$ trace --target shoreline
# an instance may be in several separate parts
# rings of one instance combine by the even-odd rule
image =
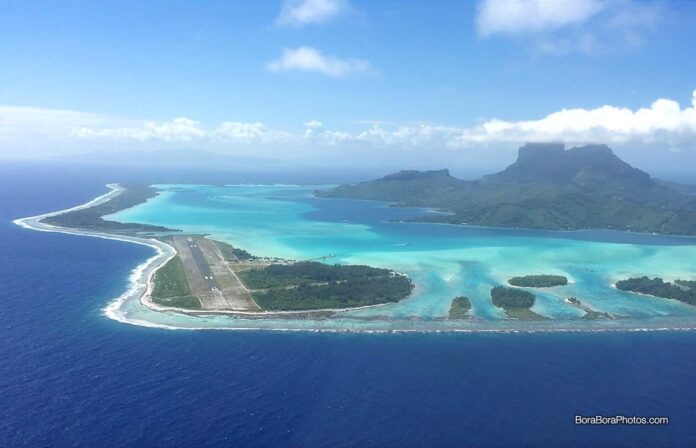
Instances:
[[[107,233],[61,227],[39,222],[44,218],[91,207],[106,202],[124,190],[117,184],[106,184],[109,191],[83,204],[57,211],[29,217],[14,219],[13,223],[25,229],[92,237],[126,242],[152,247],[156,253],[131,271],[128,289],[117,297],[109,301],[102,310],[105,316],[118,322],[147,327],[174,330],[212,330],[314,332],[343,333],[567,333],[682,331],[696,331],[696,318],[684,323],[681,317],[670,323],[668,317],[657,317],[657,326],[655,320],[621,320],[622,325],[592,326],[571,320],[547,322],[545,326],[536,322],[531,327],[518,321],[502,321],[480,322],[470,327],[450,327],[439,322],[436,327],[407,328],[408,322],[391,321],[398,324],[391,328],[356,328],[324,327],[317,325],[313,328],[266,327],[262,326],[176,326],[130,317],[122,308],[128,301],[136,299],[144,307],[153,312],[183,315],[193,318],[228,316],[232,318],[255,318],[260,321],[294,315],[318,317],[325,323],[328,316],[310,316],[314,314],[331,313],[332,319],[337,314],[388,305],[384,304],[369,305],[355,308],[281,311],[264,311],[192,310],[162,306],[152,302],[150,294],[154,285],[155,272],[177,254],[175,248],[157,239]],[[428,319],[419,323],[431,323]],[[376,322],[385,322],[377,318]]]
[[[154,302],[151,295],[154,285],[154,277],[157,271],[177,254],[174,247],[155,238],[148,238],[69,228],[42,223],[43,219],[73,211],[85,209],[105,203],[125,190],[118,184],[107,184],[108,192],[80,205],[61,210],[13,220],[14,224],[26,229],[47,232],[60,233],[128,242],[154,248],[156,254],[134,268],[129,277],[129,288],[122,294],[108,303],[102,310],[105,315],[111,319],[121,322],[141,325],[146,322],[151,326],[161,326],[155,323],[128,318],[119,308],[128,300],[139,294],[138,302],[154,312],[184,314],[192,317],[213,316],[219,316],[223,315],[241,317],[268,318],[287,316],[306,316],[333,314],[355,311],[387,305],[387,303],[348,308],[333,308],[308,310],[268,311],[201,310],[191,310],[183,308],[162,306]]]
[[[106,202],[123,191],[119,184],[106,184],[110,191],[83,204],[66,209],[13,220],[14,224],[26,229],[45,232],[59,233],[120,241],[143,245],[154,249],[156,253],[131,271],[129,278],[129,287],[124,293],[107,303],[102,312],[111,319],[125,323],[132,323],[123,313],[119,313],[121,305],[143,289],[140,299],[144,306],[148,305],[142,301],[146,293],[150,292],[155,272],[177,254],[172,246],[153,238],[145,238],[61,227],[43,223],[40,221],[46,218],[77,210],[89,208]]]

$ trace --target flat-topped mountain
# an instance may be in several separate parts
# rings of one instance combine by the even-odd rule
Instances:
[[[566,150],[563,144],[526,144],[520,148],[517,160],[503,171],[486,176],[476,181],[464,181],[451,176],[448,170],[426,171],[403,171],[375,180],[352,185],[342,185],[331,190],[318,192],[319,196],[391,201],[403,206],[431,207],[450,212],[448,215],[427,215],[418,220],[501,227],[515,227],[549,229],[580,229],[603,228],[648,232],[691,235],[696,234],[696,198],[681,192],[665,183],[658,183],[647,174],[623,161],[606,145],[590,145]]]
[[[575,183],[581,185],[588,185],[597,181],[605,181],[617,178],[623,182],[627,182],[642,186],[648,186],[651,182],[651,177],[646,173],[631,166],[617,157],[607,145],[590,145],[564,150],[564,144],[526,144],[519,149],[517,161],[501,172],[484,177],[484,181],[531,182],[541,181],[562,184]]]

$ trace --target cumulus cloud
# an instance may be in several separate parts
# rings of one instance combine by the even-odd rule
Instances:
[[[319,128],[323,126],[323,123],[317,120],[311,120],[303,123],[304,125],[305,126],[309,128]]]
[[[656,29],[665,8],[661,2],[652,1],[616,0],[480,0],[477,8],[476,23],[479,35],[486,38],[498,35],[513,38],[530,45],[535,51],[559,56],[576,52],[588,54],[618,50],[624,48],[640,45],[646,32]]]
[[[350,9],[346,0],[285,0],[283,4],[281,12],[277,20],[278,25],[299,26],[308,24],[323,23],[333,20]]]
[[[303,123],[306,128],[304,135],[304,139],[310,139],[314,137],[323,125],[323,123],[317,120],[310,120]]]
[[[71,133],[81,138],[95,138],[104,137],[119,140],[131,140],[142,141],[159,140],[167,142],[170,141],[182,141],[187,142],[197,138],[203,137],[207,134],[200,122],[184,117],[179,117],[167,122],[157,122],[147,121],[126,127],[108,128],[81,127],[73,129]]]
[[[676,143],[691,140],[696,136],[696,90],[693,90],[690,107],[682,108],[677,101],[669,99],[658,99],[648,107],[640,108],[634,111],[630,109],[607,105],[592,109],[564,109],[537,120],[519,121],[514,122],[497,119],[490,120],[475,128],[466,130],[457,138],[462,142],[549,140],[562,140],[580,142],[589,141],[623,143],[630,141],[639,141],[645,143],[661,141],[668,143]]]
[[[374,125],[367,130],[344,137],[342,141],[351,140],[383,145],[423,148],[442,147],[457,148],[485,144],[509,143],[518,144],[529,141],[564,141],[574,143],[602,142],[622,145],[630,143],[647,144],[658,144],[665,148],[675,145],[690,144],[696,139],[696,89],[692,95],[690,107],[682,108],[678,102],[670,99],[658,99],[649,106],[635,110],[607,105],[592,109],[564,109],[537,119],[517,121],[510,121],[494,118],[472,127],[458,127],[427,124],[404,126],[392,126]]]
[[[250,140],[262,137],[266,132],[266,127],[260,122],[247,123],[226,121],[220,124],[216,131],[220,135],[228,138],[244,140]]]
[[[184,117],[179,117],[169,121],[159,122],[149,121],[133,122],[121,127],[76,127],[70,130],[70,134],[81,139],[147,142],[173,142],[210,141],[240,143],[265,143],[289,141],[299,138],[281,130],[268,129],[262,122],[248,122],[224,121],[215,126],[204,126],[201,122]]]
[[[442,146],[451,148],[464,147],[480,144],[512,143],[517,144],[529,141],[563,141],[575,143],[601,142],[617,144],[637,143],[642,144],[659,144],[663,147],[692,143],[696,137],[696,90],[693,90],[690,106],[682,108],[677,101],[669,99],[658,99],[649,106],[635,110],[608,105],[590,109],[575,108],[557,111],[538,119],[511,121],[495,118],[472,127],[445,126],[428,124],[404,126],[385,126],[376,124],[364,131],[342,136],[341,142],[352,140],[384,145],[427,148]]]
[[[325,55],[320,51],[311,47],[303,46],[293,49],[284,49],[281,57],[268,64],[267,68],[272,72],[291,71],[318,72],[331,77],[338,78],[369,71],[371,67],[368,61],[352,58],[344,59],[333,56]]]
[[[518,34],[530,32],[537,32],[556,29],[573,24],[578,24],[586,21],[604,8],[606,1],[598,0],[566,0],[562,1],[546,0],[484,0],[479,3],[477,18],[477,26],[480,33],[485,36],[493,34]]]
[[[261,143],[265,144],[270,143],[291,142],[299,138],[294,135],[284,131],[267,128],[262,122],[237,122],[225,121],[216,127],[208,136],[214,139],[220,139],[227,142],[256,143]]]
[[[570,108],[553,112],[539,118],[516,121],[494,118],[473,126],[447,126],[435,124],[405,124],[373,123],[355,131],[328,128],[315,119],[296,124],[295,131],[275,129],[261,122],[224,121],[207,125],[191,118],[181,117],[166,121],[150,121],[130,120],[74,111],[0,106],[0,148],[26,148],[30,145],[48,154],[61,141],[67,149],[85,145],[90,148],[139,144],[143,147],[173,147],[184,142],[192,147],[245,148],[254,153],[264,149],[274,152],[300,149],[311,151],[333,147],[344,149],[392,148],[398,150],[435,151],[446,148],[453,149],[507,145],[514,146],[529,141],[564,141],[571,144],[597,142],[613,144],[619,146],[650,145],[656,150],[682,147],[693,147],[696,140],[696,89],[684,108],[676,100],[661,98],[644,107],[635,109],[609,105],[588,109]]]

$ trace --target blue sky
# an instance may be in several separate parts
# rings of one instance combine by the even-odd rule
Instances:
[[[696,85],[696,2],[605,0],[369,1],[343,0],[249,1],[130,1],[108,2],[66,1],[3,1],[0,17],[0,153],[3,158],[38,158],[84,151],[195,149],[240,155],[252,154],[286,159],[383,160],[397,155],[413,165],[423,160],[461,160],[488,165],[526,140],[561,140],[577,143],[605,140],[636,160],[692,160],[696,123],[692,96]],[[671,106],[651,108],[660,99],[678,103],[678,113]],[[565,109],[578,109],[576,114],[541,120]],[[653,112],[638,116],[640,107]]]

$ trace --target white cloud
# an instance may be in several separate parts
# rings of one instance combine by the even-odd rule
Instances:
[[[304,139],[310,139],[314,137],[323,125],[323,123],[317,120],[311,120],[303,123],[306,128],[304,135]]]
[[[491,37],[497,35],[507,36],[528,44],[537,52],[550,54],[558,56],[577,52],[587,54],[616,51],[628,47],[636,47],[642,43],[644,34],[651,30],[655,30],[666,7],[658,1],[610,0],[480,0],[477,9],[476,22],[478,33],[483,37]]]
[[[319,128],[323,126],[323,123],[317,120],[311,120],[303,123],[304,125],[305,126],[309,128]]]
[[[81,138],[97,138],[104,137],[119,140],[130,140],[143,141],[158,140],[167,142],[172,141],[181,141],[186,142],[206,136],[206,132],[202,127],[201,123],[185,117],[179,117],[167,122],[160,122],[146,121],[133,126],[110,128],[81,127],[73,129],[71,133]]]
[[[337,146],[343,143],[351,141],[352,136],[349,132],[343,131],[327,130],[322,132],[319,136],[320,142],[324,142],[330,146]]]
[[[350,9],[346,0],[285,0],[280,14],[276,22],[281,25],[299,26],[316,23],[324,23],[334,19]]]
[[[564,141],[572,143],[602,142],[623,145],[631,143],[644,144],[658,144],[665,149],[673,145],[692,144],[696,138],[696,90],[693,90],[690,106],[682,108],[677,101],[669,99],[658,99],[649,106],[635,110],[608,105],[592,109],[563,109],[538,119],[518,121],[510,121],[494,118],[472,127],[458,127],[427,124],[417,125],[387,126],[376,124],[361,132],[341,136],[341,142],[352,141],[383,145],[429,149],[441,147],[468,147],[479,144],[513,143],[517,144],[529,141]]]
[[[478,31],[485,36],[495,34],[517,34],[546,31],[584,22],[602,10],[605,5],[605,1],[599,0],[484,0],[479,3],[477,19]]]
[[[325,55],[320,51],[311,47],[302,46],[295,49],[284,49],[281,57],[268,64],[267,68],[272,72],[293,71],[318,72],[334,78],[338,78],[358,73],[363,73],[369,71],[371,67],[368,61],[358,59],[343,59],[333,56]]]
[[[286,141],[291,141],[297,137],[289,133],[277,130],[269,129],[261,122],[247,122],[225,121],[213,127],[204,126],[201,122],[184,117],[179,117],[170,121],[160,122],[149,121],[131,122],[126,126],[118,127],[76,127],[70,130],[70,134],[81,139],[94,140],[178,143],[196,141],[194,140],[238,143],[266,143]]]
[[[518,144],[529,141],[563,141],[571,143],[601,142],[621,145],[630,144],[659,144],[664,150],[674,145],[692,144],[696,138],[696,90],[693,91],[690,107],[681,107],[677,101],[666,99],[658,99],[649,106],[635,110],[607,105],[592,109],[563,109],[539,119],[516,121],[510,121],[494,118],[472,127],[457,127],[426,124],[422,125],[392,126],[374,125],[366,130],[344,137],[342,141],[368,142],[373,144],[428,149],[443,147],[455,148],[504,143]]]
[[[692,141],[696,136],[696,90],[694,90],[690,107],[681,108],[678,102],[670,99],[658,99],[648,107],[634,110],[607,105],[593,109],[564,109],[537,120],[519,121],[513,122],[496,119],[490,120],[475,128],[464,130],[456,140],[462,143],[473,142],[499,141],[560,140],[578,142],[593,142],[624,143],[632,141],[645,143],[662,142],[669,144]]]
[[[291,142],[299,138],[290,133],[280,130],[268,129],[262,122],[251,122],[253,123],[225,121],[208,134],[208,137],[226,142],[249,143],[264,143],[262,144],[285,142]]]
[[[259,122],[248,123],[227,121],[220,124],[216,131],[221,136],[233,139],[248,140],[259,138],[265,135],[266,129],[264,125]]]
[[[51,109],[31,107],[5,106],[0,106],[0,141],[30,132],[37,135],[52,136],[68,133],[76,126],[97,126],[106,119],[98,114],[85,113],[71,110]]]
[[[394,124],[376,123],[355,131],[328,129],[317,119],[298,123],[295,131],[275,129],[261,122],[225,121],[208,125],[183,116],[169,121],[133,120],[75,111],[0,106],[0,147],[3,157],[18,156],[29,150],[45,155],[60,150],[74,152],[81,148],[92,150],[103,148],[175,148],[183,143],[189,148],[236,150],[256,155],[261,151],[286,156],[300,152],[315,153],[323,148],[371,151],[375,149],[412,150],[433,154],[442,149],[513,146],[529,141],[564,141],[571,144],[594,142],[607,143],[624,147],[649,145],[656,150],[683,147],[693,147],[696,140],[696,89],[688,106],[683,107],[673,99],[658,99],[648,106],[636,109],[607,105],[591,109],[571,108],[553,112],[540,118],[516,121],[494,118],[473,126],[446,126],[435,124]]]

